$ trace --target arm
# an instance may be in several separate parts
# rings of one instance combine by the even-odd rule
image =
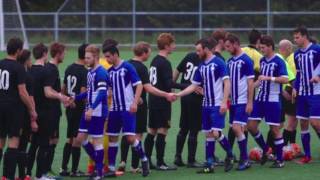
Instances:
[[[98,94],[95,100],[90,108],[95,109],[101,102],[106,100],[107,98],[107,90],[100,90],[99,89]]]
[[[44,89],[45,96],[50,99],[56,99],[64,103],[68,98],[64,95],[60,93],[59,93],[56,91],[50,86],[45,86]]]
[[[254,82],[252,81],[255,81],[251,78],[250,77],[247,81],[248,85],[248,92],[247,103],[246,110],[247,114],[251,114],[251,113],[253,109],[253,105],[254,89]]]
[[[225,78],[223,81],[224,86],[223,93],[223,100],[221,104],[220,111],[221,114],[223,114],[227,112],[227,102],[229,98],[230,94],[230,89],[231,87],[230,80],[229,78]]]
[[[67,91],[66,86],[64,83],[61,88],[61,93],[65,95],[67,95]]]
[[[28,92],[27,92],[25,84],[19,84],[18,87],[19,95],[22,101],[26,106],[28,110],[31,117],[31,120],[34,121],[36,120],[37,116],[37,114],[35,110],[35,106],[34,105],[30,99]]]
[[[198,85],[194,84],[192,84],[190,85],[182,91],[181,91],[175,95],[179,96],[177,97],[182,97],[192,93],[193,92],[197,89]]]
[[[167,93],[156,88],[149,83],[148,84],[144,84],[143,87],[145,90],[147,92],[156,96],[165,97],[167,97]]]
[[[130,107],[130,112],[132,113],[136,113],[137,111],[137,106],[139,102],[143,88],[142,84],[140,83],[141,84],[137,84],[135,90],[135,94],[134,99]]]
[[[178,79],[180,75],[180,73],[176,68],[173,72],[173,82],[176,82]]]

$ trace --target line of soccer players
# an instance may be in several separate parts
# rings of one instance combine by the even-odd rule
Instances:
[[[58,178],[50,173],[59,136],[59,126],[62,113],[60,103],[65,106],[68,125],[67,140],[63,150],[61,176],[79,177],[84,175],[78,168],[80,157],[80,146],[84,148],[91,160],[90,169],[93,179],[117,176],[116,161],[118,146],[118,137],[122,131],[121,148],[121,160],[118,170],[124,172],[130,144],[132,148],[132,172],[139,172],[139,158],[141,161],[142,175],[147,176],[150,169],[164,170],[177,170],[164,162],[166,139],[171,122],[171,103],[181,97],[180,128],[177,139],[174,165],[183,166],[182,151],[188,134],[188,160],[187,167],[202,168],[198,173],[213,173],[216,166],[223,162],[226,172],[230,171],[236,158],[232,150],[235,139],[237,139],[240,152],[237,170],[244,170],[250,167],[247,148],[248,130],[263,151],[261,165],[267,162],[269,148],[275,155],[275,160],[271,167],[276,168],[284,167],[282,147],[289,142],[295,143],[297,120],[300,119],[302,144],[305,153],[299,163],[307,163],[311,161],[309,124],[313,127],[320,138],[320,115],[317,109],[320,102],[320,47],[314,43],[305,27],[299,27],[292,33],[298,49],[294,54],[292,44],[288,39],[279,42],[279,54],[275,54],[275,44],[272,37],[253,30],[249,33],[249,47],[241,48],[240,38],[221,29],[214,32],[211,37],[198,40],[195,45],[196,51],[187,55],[173,72],[168,56],[175,50],[175,37],[169,33],[161,33],[157,39],[158,55],[152,60],[149,71],[143,62],[147,61],[151,53],[151,46],[145,42],[138,42],[133,49],[134,57],[128,61],[121,60],[116,40],[108,39],[102,44],[102,51],[105,59],[100,59],[100,49],[94,45],[82,44],[78,50],[78,60],[66,68],[62,87],[60,80],[58,65],[63,62],[66,48],[62,43],[52,43],[49,50],[44,44],[40,43],[33,47],[32,53],[36,62],[31,64],[31,52],[23,49],[23,42],[17,38],[10,39],[7,45],[7,57],[0,62],[0,161],[8,137],[7,149],[4,154],[3,171],[3,179],[14,179],[15,167],[19,166],[19,179],[30,179],[34,162],[37,160],[36,179],[47,180]],[[206,134],[206,164],[196,162],[197,140],[200,129]],[[226,152],[226,160],[220,161],[215,155],[215,144],[217,140]],[[259,130],[259,124],[263,118],[270,129],[266,142]],[[227,138],[222,132],[225,127],[225,116],[229,108],[230,127]],[[228,51],[232,57],[226,61],[221,55],[222,51]],[[154,144],[156,148],[156,166],[152,162],[152,153]],[[72,155],[72,164],[71,173],[67,170],[70,157]],[[281,129],[284,125],[285,114],[289,119],[282,134]],[[142,145],[143,133],[148,132],[144,142],[144,149]],[[177,93],[173,93],[171,89],[182,89]],[[176,83],[181,72],[181,83]],[[52,57],[48,62],[48,52]],[[147,126],[148,112],[149,116],[148,131]],[[30,145],[27,153],[28,141]]]

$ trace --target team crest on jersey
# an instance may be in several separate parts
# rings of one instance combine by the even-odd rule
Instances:
[[[125,76],[125,70],[123,68],[120,72],[120,76],[123,76],[121,77]]]

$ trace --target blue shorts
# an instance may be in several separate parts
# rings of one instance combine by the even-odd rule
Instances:
[[[302,119],[306,120],[310,118],[315,119],[320,119],[320,95],[314,95],[312,96],[297,96],[296,103],[296,116],[298,119]]]
[[[255,101],[253,105],[253,111],[249,118],[249,120],[257,120],[261,121],[264,118],[266,122],[266,124],[276,126],[280,126],[281,122],[281,103],[279,102],[265,102]]]
[[[103,137],[104,135],[104,126],[106,119],[106,117],[105,116],[101,117],[97,117],[93,116],[92,117],[90,121],[86,121],[85,118],[84,114],[83,114],[80,121],[79,129],[78,131],[82,133],[86,133],[90,135],[92,137],[97,137],[95,138]]]
[[[225,125],[225,114],[220,114],[219,109],[220,111],[220,106],[217,106],[213,107],[203,107],[202,112],[202,131],[205,132],[209,132],[213,130],[217,131],[221,131],[224,129]]]
[[[135,135],[136,123],[136,115],[127,111],[111,111],[109,115],[108,126],[107,131],[107,135],[114,136],[116,136],[120,135],[121,130],[124,135]]]
[[[246,104],[239,104],[237,105],[231,105],[229,113],[229,121],[230,125],[235,124],[239,124],[244,126],[247,125],[248,118],[248,114],[246,112]]]

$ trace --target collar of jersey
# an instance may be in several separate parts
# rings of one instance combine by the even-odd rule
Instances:
[[[213,55],[213,57],[209,60],[204,61],[205,66],[206,65],[213,61],[213,60],[216,56],[217,55]]]
[[[117,66],[113,66],[114,69],[116,69],[120,68],[124,61],[125,60],[121,60],[121,61]]]
[[[236,56],[233,57],[234,60],[236,60],[240,58],[243,54],[245,54],[243,51],[240,55]]]
[[[312,45],[312,43],[309,43],[307,47],[305,48],[303,48],[299,49],[303,52],[306,52]]]
[[[271,58],[267,59],[269,58],[265,57],[266,61],[269,62],[273,60],[277,55],[278,54],[274,54]]]

